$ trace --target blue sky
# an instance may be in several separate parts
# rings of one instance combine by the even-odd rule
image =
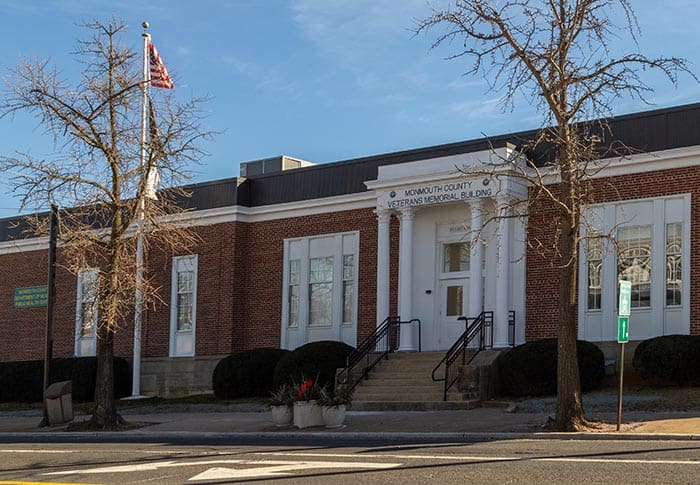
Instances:
[[[490,93],[481,77],[465,77],[466,60],[445,61],[448,50],[430,51],[432,36],[412,36],[415,20],[431,14],[427,0],[240,0],[218,1],[48,0],[0,0],[0,76],[16,65],[20,57],[50,58],[69,79],[79,67],[71,53],[85,31],[76,25],[87,20],[119,16],[131,27],[124,41],[139,49],[141,21],[150,21],[153,40],[175,80],[177,97],[211,96],[206,127],[222,133],[203,147],[209,154],[195,170],[194,182],[237,176],[240,162],[284,154],[320,163],[481,137],[538,127],[542,118],[531,108],[529,99],[519,99],[514,110],[505,112],[498,106],[499,93]],[[639,50],[650,56],[671,55],[688,58],[694,71],[700,73],[700,38],[697,33],[700,3],[693,0],[670,0],[662,5],[652,0],[638,0],[634,3],[641,31]],[[0,120],[0,153],[10,154],[19,149],[40,156],[52,154],[51,140],[33,119],[22,117]],[[657,91],[649,96],[654,106],[627,99],[615,103],[615,114],[619,114],[700,101],[700,85],[685,75],[677,89],[657,78],[649,79]],[[18,214],[19,203],[0,182],[0,218]],[[620,41],[619,49],[633,49]],[[434,0],[433,5],[445,4],[447,0]]]

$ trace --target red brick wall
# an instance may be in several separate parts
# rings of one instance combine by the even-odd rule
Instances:
[[[197,305],[195,352],[196,356],[228,354],[234,349],[232,321],[235,308],[234,303],[236,276],[235,254],[239,223],[224,223],[208,226],[201,226],[195,229],[198,239],[197,243],[187,251],[176,254],[153,251],[147,257],[148,274],[160,291],[161,303],[148,310],[144,317],[143,332],[143,357],[164,357],[169,355],[170,310],[172,263],[172,257],[193,254],[198,254]]]
[[[241,307],[234,313],[234,350],[280,345],[283,255],[283,239],[354,231],[359,230],[358,319],[359,324],[358,341],[374,329],[376,320],[376,263],[377,221],[372,209],[363,209],[241,225],[237,238],[239,267],[241,271],[237,288],[236,304]],[[397,263],[392,266],[392,287],[395,288]],[[394,224],[392,228],[392,238],[397,240],[398,226]]]
[[[283,239],[355,231],[359,231],[358,320],[358,343],[375,328],[377,222],[372,209],[356,210],[254,223],[225,223],[195,228],[201,239],[187,254],[199,254],[196,356],[218,355],[251,348],[280,346],[283,252]],[[46,284],[46,250],[0,255],[0,361],[41,359],[43,355],[46,308],[14,310],[12,303],[14,288]],[[680,168],[594,180],[595,202],[611,202],[686,193],[692,193],[691,254],[700,254],[700,171],[696,168]],[[526,336],[528,340],[556,335],[558,280],[557,262],[552,252],[529,247],[527,255],[526,312]],[[143,357],[163,357],[169,355],[169,313],[172,254],[152,251],[147,256],[148,274],[161,289],[162,302],[144,313]],[[54,326],[54,356],[70,356],[74,353],[76,278],[59,267],[63,261],[60,250],[58,257],[56,318]],[[551,206],[541,205],[531,214],[528,224],[530,240],[550,241],[555,233],[554,211]],[[691,258],[691,334],[700,334],[700,258]],[[391,245],[391,311],[396,313],[398,274],[398,219],[392,218],[390,229]],[[132,353],[132,321],[131,316],[115,339],[115,354],[127,357]]]
[[[44,285],[47,281],[48,264],[47,257],[48,251],[34,251],[0,255],[0,361],[32,360],[43,359],[45,346],[46,316],[46,307],[13,309],[13,297],[15,288]],[[57,252],[56,291],[53,331],[53,357],[69,357],[74,355],[75,343],[75,318],[77,283],[76,277],[64,269],[66,261],[60,248]],[[131,355],[133,332],[130,322],[127,327],[119,332],[115,340],[115,355],[122,356]]]
[[[690,302],[691,307],[690,320],[690,333],[700,336],[700,258],[695,257],[700,251],[700,169],[696,167],[689,167],[597,179],[593,181],[593,201],[597,203],[614,202],[689,193],[691,194]],[[526,340],[556,336],[557,308],[559,293],[557,262],[552,250],[540,251],[531,246],[537,240],[544,241],[549,248],[556,232],[554,220],[556,213],[551,205],[542,204],[533,208],[528,223],[528,233],[531,244],[527,252],[526,287]]]
[[[363,209],[256,223],[225,223],[195,228],[200,240],[186,254],[198,254],[198,290],[197,295],[196,356],[219,355],[250,348],[278,347],[280,343],[283,255],[283,239],[355,231],[359,231],[358,317],[358,342],[375,328],[377,222],[372,209]],[[0,256],[0,355],[1,360],[43,359],[46,309],[12,309],[14,288],[46,284],[46,250]],[[147,275],[160,290],[159,295],[162,301],[144,311],[142,357],[166,357],[169,353],[170,303],[172,256],[181,256],[152,249],[146,256]],[[76,277],[59,267],[57,274],[57,302],[54,327],[54,356],[72,356],[74,351],[76,290]],[[398,221],[393,219],[391,225],[391,309],[396,312],[396,291],[398,275]],[[129,314],[115,339],[115,354],[128,357],[132,355],[133,332],[133,316]],[[62,262],[59,250],[58,265]]]

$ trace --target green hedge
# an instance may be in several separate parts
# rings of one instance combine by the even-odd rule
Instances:
[[[633,366],[640,374],[643,379],[659,379],[681,385],[700,385],[700,336],[680,335],[667,335],[653,338],[640,342],[635,351],[633,359]]]
[[[501,394],[511,396],[530,396],[555,394],[557,387],[557,339],[542,339],[525,343],[510,350],[500,355],[497,361]],[[577,349],[580,379],[582,391],[587,391],[599,388],[604,376],[604,354],[596,345],[586,341],[577,341]]]
[[[24,402],[28,403],[41,402],[43,398],[43,361],[21,361],[19,362],[6,362],[0,363],[0,402]],[[72,380],[72,397],[74,402],[90,402],[94,400],[97,365],[97,357],[82,357],[80,358],[61,358],[52,360],[50,374],[52,383],[68,380]],[[119,357],[114,357],[115,396],[119,398],[131,395],[131,370],[127,361]]]
[[[273,388],[276,389],[285,383],[289,384],[300,383],[302,376],[316,380],[320,386],[329,385],[334,386],[336,369],[346,366],[346,357],[355,349],[343,342],[331,341],[319,341],[306,344],[294,350],[279,361],[274,374]]]
[[[219,361],[212,374],[212,387],[216,398],[227,399],[246,397],[268,397],[273,389],[272,384],[276,365],[282,357],[290,352],[286,350],[276,349],[255,349],[232,354]]]

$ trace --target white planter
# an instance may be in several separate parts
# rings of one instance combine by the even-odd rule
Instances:
[[[323,415],[323,420],[325,424],[326,428],[337,428],[342,426],[344,422],[346,411],[346,406],[345,404],[337,406],[329,406],[323,407],[322,413]]]
[[[271,410],[272,420],[275,425],[279,427],[287,426],[292,423],[293,415],[293,411],[291,407],[284,405],[279,406],[271,406]]]
[[[320,426],[324,424],[322,413],[322,408],[317,404],[315,400],[309,401],[299,401],[294,403],[293,419],[294,425],[300,428],[304,428],[312,426]]]

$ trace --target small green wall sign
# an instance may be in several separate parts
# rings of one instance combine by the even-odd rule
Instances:
[[[13,304],[14,308],[23,308],[46,307],[48,302],[48,288],[47,284],[42,286],[27,287],[21,288],[15,288],[14,293]]]

